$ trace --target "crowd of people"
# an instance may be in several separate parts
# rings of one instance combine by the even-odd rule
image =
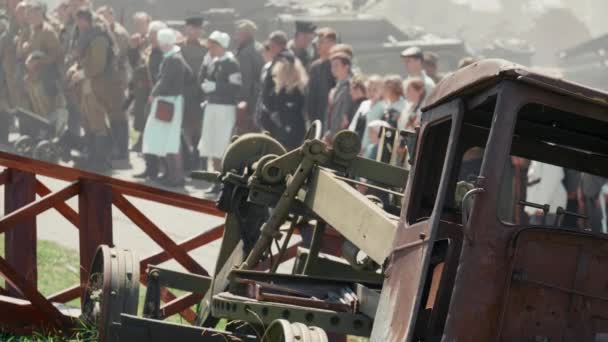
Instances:
[[[338,131],[349,128],[360,134],[366,156],[374,157],[378,130],[383,126],[413,131],[419,120],[421,107],[441,76],[437,72],[438,55],[413,47],[402,52],[405,79],[397,75],[365,75],[357,68],[355,50],[340,41],[339,33],[330,27],[319,28],[309,22],[297,22],[293,38],[281,31],[272,32],[264,43],[256,42],[257,26],[248,19],[236,21],[234,32],[203,32],[204,20],[199,17],[186,18],[184,29],[177,30],[143,12],[133,15],[134,32],[129,33],[116,19],[113,9],[107,6],[93,8],[89,0],[66,0],[51,12],[40,0],[8,0],[0,51],[2,63],[0,102],[0,144],[8,142],[9,113],[17,108],[46,118],[57,125],[64,125],[81,145],[85,157],[77,166],[98,172],[130,168],[130,150],[142,153],[146,163],[146,170],[135,177],[158,181],[167,186],[182,187],[188,170],[210,168],[219,169],[222,156],[233,135],[266,130],[289,150],[299,146],[310,123],[318,119],[323,123],[325,140],[329,142]],[[18,125],[21,134],[28,134],[28,124],[20,119]]]
[[[186,18],[183,29],[177,30],[143,12],[133,15],[134,32],[129,33],[116,19],[112,8],[105,6],[93,9],[89,0],[65,0],[51,14],[40,0],[8,0],[7,16],[0,19],[0,144],[7,144],[12,117],[9,113],[17,109],[45,117],[57,126],[65,125],[84,152],[79,167],[99,172],[130,168],[130,150],[142,154],[147,168],[134,176],[171,187],[183,187],[188,171],[206,169],[220,170],[222,155],[234,136],[245,133],[267,131],[289,150],[300,146],[308,127],[316,120],[322,122],[324,140],[329,143],[337,132],[347,129],[357,132],[361,140],[363,157],[378,159],[381,132],[389,128],[412,132],[419,125],[422,106],[442,77],[438,72],[439,55],[414,47],[407,48],[398,56],[403,62],[402,75],[367,75],[357,67],[356,53],[351,46],[340,41],[340,33],[329,27],[317,27],[309,22],[296,22],[295,33],[291,38],[283,31],[272,32],[263,43],[256,41],[257,25],[249,20],[238,20],[232,32],[204,32],[204,19],[199,17]],[[543,176],[543,185],[555,178],[555,183],[530,189],[529,197],[540,202],[560,199],[562,206],[572,211],[585,206],[581,198],[589,199],[586,207],[596,209],[592,227],[607,230],[598,192],[608,193],[602,179],[567,181],[574,177],[554,168],[553,177]],[[18,126],[21,134],[35,134],[21,117]],[[561,189],[560,182],[569,188],[561,195],[551,195],[553,190]],[[474,63],[473,58],[463,58],[459,68]],[[211,186],[207,192],[210,196],[220,192],[218,186]],[[531,177],[542,168],[529,166]],[[533,220],[538,213],[530,211],[529,215]],[[473,160],[481,160],[479,152]]]

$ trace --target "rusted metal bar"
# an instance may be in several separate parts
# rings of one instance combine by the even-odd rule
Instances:
[[[13,211],[0,219],[0,233],[4,233],[18,224],[22,222],[38,215],[55,206],[56,203],[66,201],[79,193],[79,185],[77,181],[59,191],[49,194],[36,201],[34,201]]]
[[[221,225],[182,242],[177,246],[181,249],[187,252],[193,250],[209,243],[217,240],[222,238],[224,227],[225,226]],[[149,256],[143,259],[140,263],[143,273],[148,265],[158,265],[162,263],[172,259],[171,255],[167,251],[163,251]]]
[[[52,295],[47,298],[49,302],[56,303],[66,303],[70,301],[78,298],[81,294],[81,286],[79,285],[75,285],[71,287],[63,290]]]
[[[75,169],[31,159],[3,152],[0,152],[0,166],[2,166],[61,180],[72,182],[79,180],[87,180],[105,184],[125,195],[153,201],[184,209],[201,212],[211,215],[223,217],[225,213],[221,212],[216,206],[215,202],[155,188],[141,184],[136,184],[123,180]]]
[[[112,191],[109,185],[88,180],[82,180],[80,188],[79,200],[80,228],[79,232],[80,252],[80,278],[82,286],[81,295],[84,296],[85,286],[88,282],[90,267],[98,246],[104,244],[113,246],[112,215]]]
[[[33,286],[29,280],[24,277],[11,266],[7,261],[0,257],[0,271],[4,276],[6,281],[16,288],[19,289],[26,299],[30,301],[35,308],[45,315],[51,325],[60,330],[64,330],[72,325],[70,319],[65,316],[55,307],[41,294],[38,291],[35,286]]]
[[[288,248],[285,252],[282,258],[278,262],[279,264],[287,261],[292,259],[296,257],[298,248],[302,246],[302,245],[303,244],[300,243]],[[271,266],[270,259],[268,259],[261,263],[259,269],[265,271],[269,270]],[[273,254],[273,259],[277,258],[278,256],[276,253],[274,256]]]
[[[199,294],[189,293],[173,300],[168,302],[161,307],[162,319],[164,319],[174,315],[182,312],[187,309],[191,308],[192,306],[197,305],[201,301],[204,296],[203,294]]]
[[[4,169],[1,173],[0,171],[0,185],[5,185],[9,178],[8,175],[8,169]]]
[[[196,323],[197,315],[191,308],[187,308],[178,313],[183,318],[191,324]],[[162,302],[167,303],[172,302],[178,298],[171,292],[165,288],[161,288],[160,294]],[[147,287],[147,281],[145,273],[141,273],[140,276],[140,280],[143,285]]]
[[[75,228],[79,229],[79,216],[77,212],[73,209],[66,203],[62,202],[58,202],[53,207],[67,220],[73,224]],[[52,192],[48,187],[38,180],[37,179],[36,188],[37,194],[40,196],[46,196]]]
[[[121,194],[113,191],[112,196],[114,205],[119,209],[135,224],[160,246],[164,249],[177,261],[190,272],[205,275],[209,275],[207,271],[190,256],[187,252],[182,249],[166,234]]]
[[[5,235],[5,256],[7,264],[18,270],[24,277],[27,283],[36,288],[37,280],[37,245],[36,218],[31,216],[15,225]],[[36,197],[36,193],[35,189],[36,179],[34,174],[12,169],[8,171],[8,180],[5,186],[4,211],[5,215],[17,211],[21,208],[35,201]],[[22,292],[8,283],[7,290],[12,297],[20,297]]]

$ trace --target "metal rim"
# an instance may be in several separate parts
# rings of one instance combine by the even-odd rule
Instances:
[[[34,139],[27,135],[24,135],[19,138],[14,144],[15,153],[26,156],[30,155],[33,151],[34,147]]]
[[[328,338],[327,335],[323,329],[316,327],[309,327],[302,323],[291,323],[286,320],[280,319],[273,322],[266,331],[262,340],[262,342],[328,342]]]
[[[60,153],[57,146],[51,142],[47,140],[42,140],[37,144],[33,150],[33,154],[34,158],[40,160],[49,162],[54,163],[58,161],[60,157]]]
[[[127,250],[121,250],[103,245],[98,248],[92,263],[83,306],[83,319],[98,328],[99,341],[118,341],[118,337],[112,329],[114,323],[120,322],[121,313],[132,314],[137,314],[139,287],[139,262],[132,252]]]

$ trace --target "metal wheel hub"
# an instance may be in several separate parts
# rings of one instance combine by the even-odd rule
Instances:
[[[104,245],[98,248],[91,266],[83,307],[82,319],[98,329],[99,341],[118,341],[118,336],[112,324],[120,322],[121,313],[133,315],[137,314],[139,291],[139,262],[133,253],[128,250],[121,250]]]
[[[262,340],[262,342],[328,342],[328,337],[323,329],[316,327],[309,327],[301,323],[291,323],[286,320],[275,320],[266,331]]]

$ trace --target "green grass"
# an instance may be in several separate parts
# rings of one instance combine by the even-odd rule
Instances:
[[[38,289],[43,295],[48,296],[79,283],[79,255],[77,251],[63,247],[53,242],[39,240],[37,245],[38,263]],[[75,330],[75,337],[69,340],[61,339],[56,337],[44,336],[40,334],[28,337],[11,336],[0,332],[0,342],[92,342],[96,340],[93,336],[96,334],[90,327],[82,326]],[[141,285],[140,290],[139,299],[140,307],[138,312],[141,316],[146,288]],[[178,315],[167,318],[167,321],[183,324],[188,324]],[[0,256],[4,257],[4,236],[0,233]],[[220,330],[224,330],[227,321],[222,319],[216,328]],[[367,340],[354,337],[349,337],[348,342],[362,342]],[[81,301],[77,299],[67,304],[71,306],[79,307]],[[185,292],[176,290],[171,291],[178,297],[186,293]],[[0,275],[0,285],[4,286],[4,281]]]
[[[48,296],[67,288],[76,285],[80,283],[79,272],[79,256],[77,251],[65,248],[53,242],[45,241],[38,241],[37,245],[38,275],[38,289],[43,295]],[[0,256],[4,257],[4,236],[0,234]],[[79,305],[78,301],[69,303],[71,305]]]
[[[74,286],[80,282],[79,267],[79,255],[78,251],[63,247],[53,242],[40,240],[37,243],[38,289],[43,295],[47,297],[64,289]],[[0,332],[0,342],[53,342],[66,341],[53,337],[48,337],[39,335],[30,337],[19,337],[7,335]],[[88,328],[83,327],[79,327],[76,332],[76,338],[68,341],[81,342],[93,341],[87,337],[91,334]],[[141,285],[139,296],[140,307],[138,312],[141,316],[146,288]],[[182,319],[178,314],[167,319],[167,321],[186,324],[187,322]],[[0,233],[0,256],[4,257],[5,253],[4,239],[4,235]],[[80,299],[76,299],[66,304],[75,307],[80,307]],[[185,292],[176,290],[171,291],[178,297],[186,293]],[[0,286],[4,286],[4,280],[0,274]]]

